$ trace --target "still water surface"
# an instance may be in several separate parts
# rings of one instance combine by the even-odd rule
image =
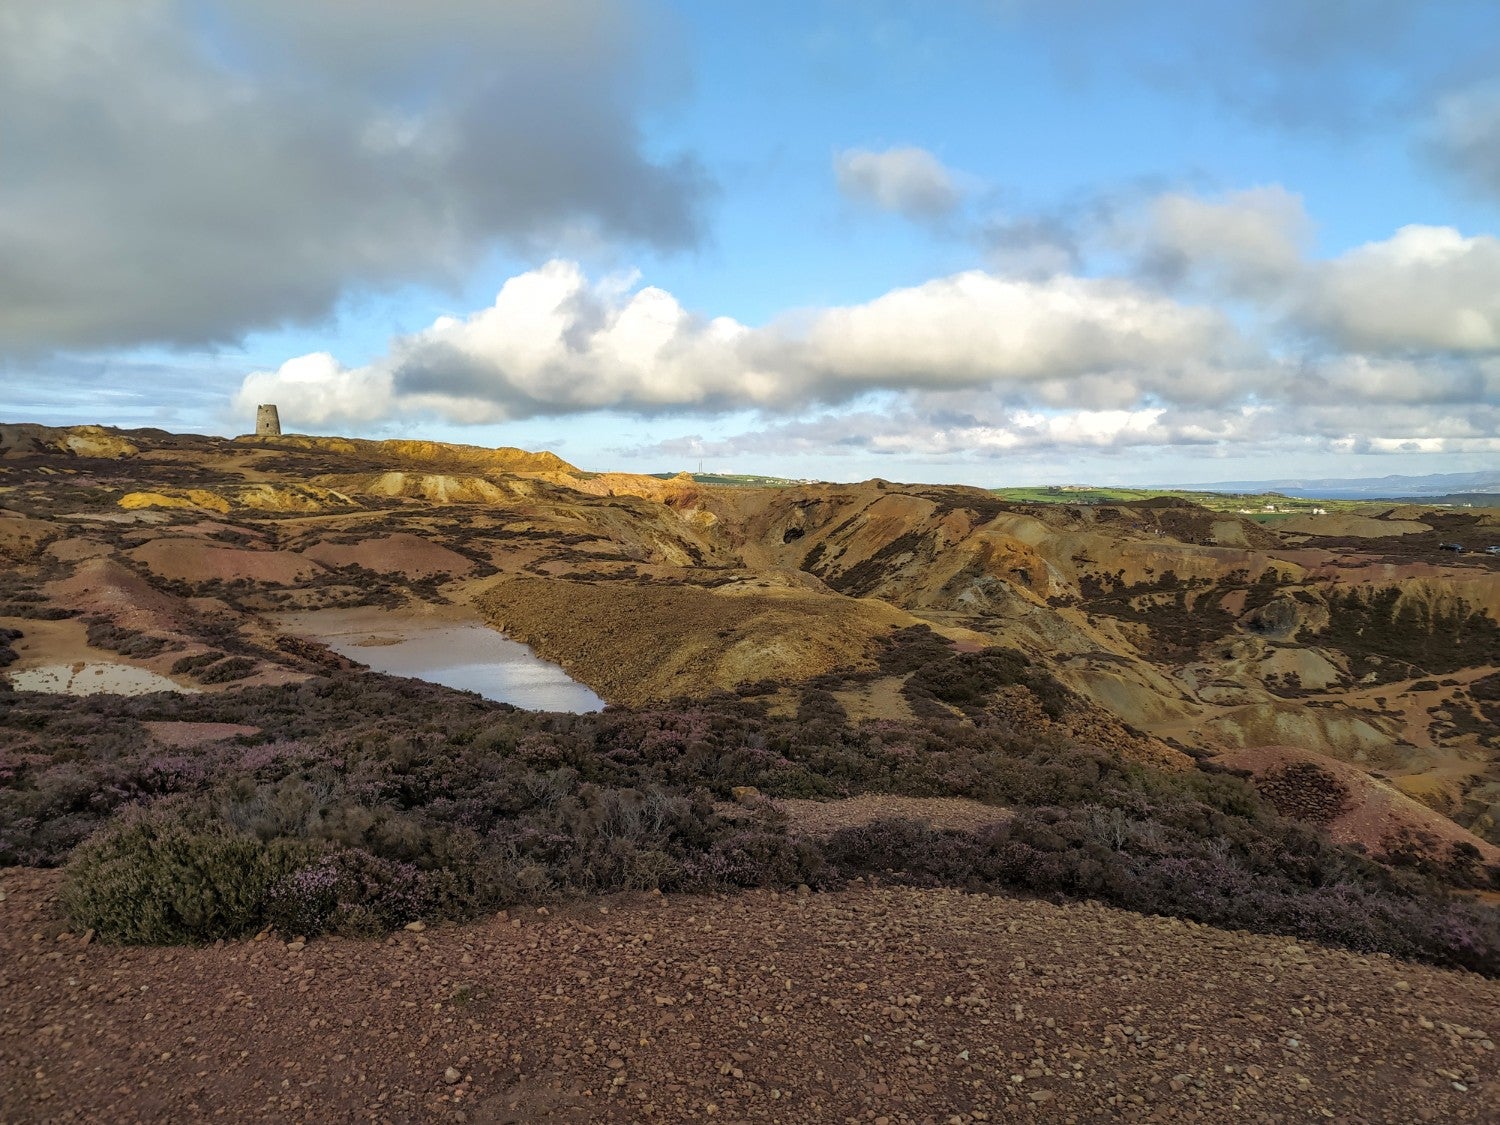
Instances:
[[[317,621],[321,614],[301,616],[296,631],[319,639],[335,651],[385,673],[427,680],[528,709],[579,713],[603,710],[604,702],[590,688],[572,679],[559,667],[539,658],[526,646],[482,625],[403,621],[389,629],[349,626],[334,620]]]

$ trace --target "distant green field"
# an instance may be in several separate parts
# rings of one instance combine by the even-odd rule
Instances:
[[[1168,497],[1181,498],[1211,510],[1244,513],[1257,522],[1272,523],[1297,515],[1310,513],[1315,510],[1348,512],[1371,508],[1368,501],[1340,500],[1316,500],[1288,497],[1278,493],[1238,494],[1099,486],[1031,486],[1026,487],[991,489],[992,493],[1004,499],[1020,502],[1074,504],[1114,503]]]
[[[804,482],[786,478],[744,474],[687,473],[696,483],[732,487],[790,487]],[[660,479],[669,480],[680,474],[666,473],[655,473],[650,475]]]

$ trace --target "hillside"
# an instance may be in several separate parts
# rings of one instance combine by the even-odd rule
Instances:
[[[1268,522],[1175,495],[1044,503],[970,488],[868,482],[763,486],[579,471],[551,455],[414,442],[238,439],[8,426],[0,459],[0,891],[18,907],[0,934],[40,990],[48,973],[103,974],[132,998],[105,1011],[33,989],[0,1036],[0,1059],[28,1077],[24,1102],[93,1117],[296,1113],[298,1102],[419,1119],[676,1119],[713,1105],[741,1119],[914,1118],[918,1105],[952,1105],[951,1117],[1169,1112],[1214,1120],[1326,1110],[1356,1120],[1406,1120],[1414,1105],[1479,1120],[1496,1029],[1481,1019],[1500,971],[1500,559],[1477,550],[1500,531],[1496,512],[1387,505]],[[519,638],[612,704],[602,711],[538,712],[366,667],[414,621]],[[120,1090],[146,1045],[171,1094]],[[1412,1080],[1394,1092],[1347,1081],[1373,1061]],[[360,624],[343,648],[309,626],[324,610]],[[423,1022],[380,1038],[368,1030],[393,1003]],[[540,1004],[548,1009],[524,1043],[512,1029]],[[219,1066],[245,1040],[254,1060]],[[887,932],[852,925],[875,910]],[[1401,1029],[1365,1022],[1395,1009]]]
[[[631,703],[733,687],[742,680],[807,678],[843,665],[869,667],[875,637],[921,622],[961,645],[1012,645],[1119,720],[1200,752],[1287,741],[1366,768],[1493,841],[1500,838],[1500,777],[1485,678],[1500,661],[1500,561],[1478,550],[1500,536],[1500,511],[1384,507],[1288,517],[1266,526],[1227,503],[1214,510],[1174,496],[1041,503],[968,489],[887,484],[715,488],[690,479],[580,473],[552,455],[420,442],[287,437],[229,442],[144,432],[110,434],[110,458],[96,456],[100,430],[50,431],[19,445],[14,435],[41,428],[9,427],[0,547],[26,566],[12,577],[44,600],[64,575],[105,556],[169,596],[225,599],[247,637],[265,632],[256,614],[381,598],[458,601],[502,624],[608,698]],[[391,543],[426,543],[425,587],[377,562]],[[157,632],[192,649],[179,612]],[[158,657],[143,664],[166,675],[177,658]],[[639,634],[651,637],[651,656],[637,659]],[[46,651],[27,649],[21,665],[46,661]],[[256,676],[285,676],[273,657]],[[1453,541],[1473,549],[1461,557],[1439,548]]]

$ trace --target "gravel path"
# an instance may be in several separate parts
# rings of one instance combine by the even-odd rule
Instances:
[[[835,894],[598,899],[460,927],[435,927],[368,944],[329,938],[298,947],[273,939],[193,949],[117,949],[64,934],[55,909],[56,872],[0,871],[0,1121],[638,1121],[923,1122],[1112,1120],[1434,1122],[1500,1120],[1494,1037],[1500,1033],[1500,982],[1088,905],[1064,906],[948,891],[861,886]]]

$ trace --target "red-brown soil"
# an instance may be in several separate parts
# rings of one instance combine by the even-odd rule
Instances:
[[[935,828],[972,831],[1009,818],[1009,810],[965,798],[912,797],[884,794],[865,794],[855,797],[832,801],[793,799],[780,800],[777,804],[787,813],[792,830],[807,835],[827,835],[845,828],[856,827],[887,819],[905,819],[927,824]]]
[[[399,533],[350,544],[320,543],[302,552],[309,558],[325,566],[340,567],[352,564],[381,573],[396,573],[418,578],[444,574],[457,576],[467,574],[473,567],[473,562],[455,551],[408,533]]]
[[[294,584],[322,571],[322,567],[312,560],[287,552],[209,546],[197,540],[182,538],[162,538],[153,540],[124,554],[164,578],[197,582],[209,580],[227,581],[244,580],[274,585]]]
[[[1303,817],[1320,821],[1330,837],[1338,842],[1360,844],[1373,854],[1382,855],[1389,844],[1405,832],[1425,834],[1442,847],[1464,842],[1477,848],[1485,864],[1500,864],[1500,847],[1480,838],[1434,810],[1370,776],[1365,770],[1315,752],[1282,746],[1264,746],[1221,753],[1216,759],[1225,766],[1253,771],[1258,781],[1291,767],[1309,763],[1333,779],[1349,796],[1342,810],[1326,821],[1318,817]]]
[[[1500,1032],[1500,981],[1082,904],[1065,906],[956,892],[861,886],[838,894],[590,900],[477,924],[399,933],[385,942],[268,940],[176,949],[114,948],[64,934],[55,908],[56,872],[10,869],[0,876],[0,1119],[14,1123],[53,1121],[602,1121],[955,1122],[1000,1121],[1406,1122],[1495,1121],[1500,1098],[1493,1041]]]
[[[155,742],[176,748],[193,748],[243,735],[247,736],[257,734],[260,728],[242,724],[203,722],[149,721],[142,724]]]

